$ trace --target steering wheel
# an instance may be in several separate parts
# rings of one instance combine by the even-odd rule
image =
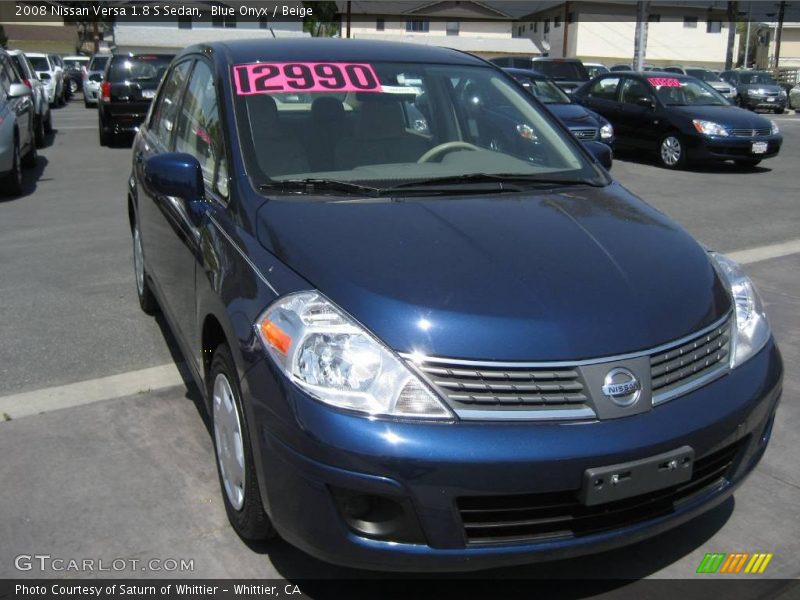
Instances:
[[[475,151],[481,150],[481,148],[473,144],[461,141],[450,141],[438,145],[425,152],[417,161],[417,163],[422,163],[429,162],[434,158],[444,153],[459,149]]]

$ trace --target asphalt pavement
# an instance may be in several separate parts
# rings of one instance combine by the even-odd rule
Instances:
[[[196,388],[180,374],[180,355],[163,321],[145,316],[136,304],[125,196],[131,149],[99,147],[96,111],[85,109],[80,98],[53,113],[56,132],[41,152],[38,167],[26,173],[26,192],[20,199],[0,200],[0,487],[0,577],[92,577],[109,573],[19,569],[19,555],[45,554],[62,558],[140,561],[112,574],[116,576],[164,577],[323,578],[378,577],[321,563],[281,541],[255,545],[242,542],[228,525],[217,482],[212,445]],[[727,503],[679,528],[636,545],[589,557],[457,576],[496,579],[552,577],[691,579],[706,552],[769,552],[775,554],[763,578],[775,578],[775,593],[785,585],[778,580],[800,577],[800,466],[795,455],[800,443],[800,319],[800,204],[796,173],[800,162],[800,116],[775,116],[786,138],[780,155],[747,172],[725,165],[669,173],[650,161],[628,156],[616,159],[612,173],[621,183],[682,224],[707,246],[742,258],[762,293],[786,366],[783,398],[770,447],[758,468]],[[192,562],[188,571],[141,567],[153,559]],[[624,583],[635,598],[639,583]],[[595,593],[608,592],[609,585],[599,583]]]

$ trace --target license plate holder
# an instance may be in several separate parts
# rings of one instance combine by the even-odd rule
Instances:
[[[766,98],[767,102],[775,102],[776,100],[776,98],[774,97],[768,97]]]
[[[585,469],[579,500],[586,506],[592,506],[620,500],[685,483],[691,479],[694,461],[694,450],[689,445],[674,450],[639,460],[602,467]]]
[[[763,154],[767,152],[768,146],[767,142],[753,142],[752,145],[751,150],[753,154]]]

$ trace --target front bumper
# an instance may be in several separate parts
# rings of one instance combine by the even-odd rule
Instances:
[[[242,382],[264,505],[280,534],[291,543],[323,560],[352,567],[408,571],[461,571],[519,564],[596,552],[638,541],[674,527],[723,502],[758,462],[766,447],[781,391],[782,362],[772,340],[756,357],[709,385],[636,416],[612,420],[577,423],[486,422],[422,423],[363,418],[329,408],[302,393],[264,360],[249,370]],[[520,497],[577,497],[585,469],[637,460],[686,446],[691,446],[699,460],[729,448],[733,461],[722,477],[658,514],[645,513],[623,522],[612,521],[594,531],[526,539],[524,535],[493,543],[477,543],[466,534],[461,507],[466,502],[514,503]],[[404,510],[421,537],[413,543],[360,534],[347,525],[334,495],[339,490],[393,499]]]
[[[690,160],[697,161],[742,160],[759,160],[774,157],[779,153],[783,141],[782,134],[749,138],[725,137],[697,137],[691,138],[688,144],[688,156]],[[753,143],[763,142],[767,144],[766,152],[760,153],[753,153]]]
[[[100,85],[93,82],[87,81],[83,88],[84,100],[89,103],[97,103],[98,99]]]
[[[787,97],[754,97],[746,95],[742,95],[741,100],[742,106],[748,109],[753,110],[760,109],[773,110],[777,109],[781,110],[785,110],[787,102]]]

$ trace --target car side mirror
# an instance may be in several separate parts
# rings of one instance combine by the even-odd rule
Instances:
[[[611,170],[613,162],[613,151],[607,144],[595,141],[587,141],[582,142],[586,148],[601,165],[607,170]]]
[[[652,98],[648,97],[642,97],[636,100],[636,104],[641,107],[651,109],[655,108],[655,104]]]
[[[31,89],[25,85],[21,83],[14,83],[10,85],[9,90],[7,96],[9,98],[19,98],[32,95]]]
[[[202,171],[199,161],[193,156],[186,153],[164,153],[152,156],[145,161],[144,168],[144,176],[145,184],[156,195],[166,197],[180,206],[188,218],[195,226],[199,225],[202,209],[202,205],[205,201],[205,191]]]

